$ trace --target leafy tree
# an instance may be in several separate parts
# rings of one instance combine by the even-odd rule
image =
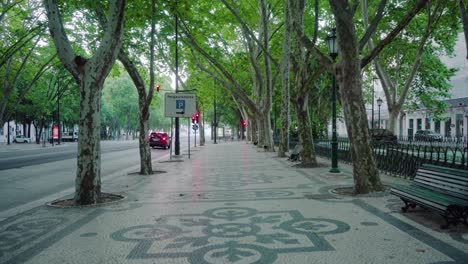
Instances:
[[[3,82],[0,86],[0,123],[3,124],[15,110],[16,105],[21,102],[26,94],[35,84],[47,69],[52,65],[55,58],[54,51],[47,46],[41,44],[45,39],[44,32],[45,28],[42,22],[40,22],[39,9],[38,3],[27,3],[30,1],[2,1],[2,10],[0,14],[0,23],[1,27],[0,42],[0,76]]]
[[[94,56],[88,59],[76,54],[67,36],[62,20],[61,14],[56,0],[45,0],[44,2],[47,14],[49,29],[59,56],[60,60],[75,79],[80,88],[80,117],[78,151],[78,160],[76,186],[75,199],[75,203],[81,205],[97,203],[101,193],[100,166],[100,116],[101,94],[104,81],[112,67],[116,58],[120,48],[123,29],[123,23],[125,4],[125,0],[113,0],[109,1],[109,20],[103,36],[99,42],[99,46],[96,51]]]
[[[374,66],[381,81],[389,111],[389,130],[395,132],[397,118],[407,101],[408,97],[412,98],[413,104],[415,99],[421,102],[435,113],[443,111],[439,102],[448,95],[447,90],[453,71],[447,69],[438,57],[442,54],[448,52],[453,48],[457,35],[456,29],[457,25],[452,18],[456,9],[455,3],[443,1],[432,1],[430,5],[407,25],[399,38],[390,43],[388,48],[382,51],[374,60]],[[390,15],[383,18],[382,25],[390,25],[395,23],[406,13],[406,8],[393,8]],[[363,2],[364,24],[367,28],[367,1]],[[382,34],[390,29],[385,26],[377,28],[377,35]],[[375,48],[371,37],[368,42],[369,48]],[[434,78],[433,72],[438,72],[438,78]],[[426,90],[423,93],[415,91]]]

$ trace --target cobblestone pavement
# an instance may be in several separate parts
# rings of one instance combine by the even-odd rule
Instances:
[[[401,201],[387,192],[366,196],[352,197],[337,195],[331,190],[340,187],[353,185],[350,168],[340,164],[343,174],[328,174],[328,160],[321,160],[321,168],[307,169],[296,168],[285,159],[275,157],[275,153],[262,152],[243,141],[198,147],[193,150],[190,161],[185,154],[182,162],[166,161],[154,163],[156,174],[149,176],[130,174],[115,178],[103,186],[103,191],[122,194],[127,198],[119,202],[102,206],[67,209],[42,206],[0,222],[0,263],[237,263],[431,263],[468,263],[468,228],[461,226],[442,231],[438,227],[444,220],[429,212],[417,209],[405,214],[400,213]],[[399,180],[385,177],[387,183]]]

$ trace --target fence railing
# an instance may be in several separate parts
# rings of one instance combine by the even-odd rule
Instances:
[[[419,140],[418,138],[407,136],[399,136],[398,139],[398,143],[401,144],[412,144],[425,145],[440,146],[461,147],[466,147],[467,143],[468,143],[467,138],[466,136],[462,137],[445,137],[434,139],[429,139]]]
[[[453,168],[464,169],[468,171],[468,158],[467,147],[462,145],[415,144],[407,143],[400,144],[400,141],[398,145],[386,144],[376,144],[372,145],[375,160],[379,169],[393,176],[408,178],[414,178],[417,170],[421,164],[426,163]],[[352,159],[350,149],[350,145],[348,139],[339,138],[338,143],[338,158],[341,162],[352,163]],[[327,139],[315,140],[315,149],[317,155],[331,158],[331,140]]]

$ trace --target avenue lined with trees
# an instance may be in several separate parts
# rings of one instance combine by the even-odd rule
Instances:
[[[318,165],[313,139],[329,134],[327,128],[332,116],[332,80],[336,79],[338,113],[345,122],[349,138],[354,180],[354,193],[358,194],[379,191],[383,188],[373,153],[365,104],[372,101],[371,93],[374,80],[379,77],[390,115],[389,129],[394,131],[397,115],[404,110],[410,110],[422,105],[436,114],[444,112],[443,100],[449,96],[451,78],[457,70],[449,68],[440,60],[440,56],[451,56],[459,31],[468,39],[467,1],[418,0],[414,1],[384,0],[377,1],[359,0],[290,0],[200,1],[178,0],[167,1],[145,0],[71,1],[49,0],[40,1],[6,0],[1,2],[0,21],[2,25],[0,71],[1,81],[0,120],[2,124],[11,120],[35,126],[40,135],[54,123],[69,127],[79,124],[78,158],[75,204],[96,204],[101,194],[100,163],[100,140],[115,137],[125,130],[126,136],[137,135],[139,139],[141,175],[152,174],[151,150],[147,142],[148,130],[160,128],[169,129],[170,120],[164,117],[164,92],[171,91],[172,83],[176,77],[184,90],[196,89],[198,110],[200,114],[200,144],[205,143],[204,126],[221,122],[239,131],[243,130],[242,122],[246,122],[247,140],[283,158],[290,149],[290,138],[297,138],[302,147],[301,166],[313,168]],[[331,52],[325,44],[334,30],[336,36],[337,54]],[[161,92],[155,90],[157,84],[162,87]],[[176,54],[180,65],[176,69]],[[179,42],[176,48],[176,31]],[[275,138],[280,142],[276,149]]]

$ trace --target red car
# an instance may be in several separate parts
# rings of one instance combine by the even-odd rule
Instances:
[[[171,145],[171,139],[167,133],[165,132],[152,132],[148,138],[149,143],[150,147],[154,148],[157,147],[161,147],[165,149],[169,149]]]

